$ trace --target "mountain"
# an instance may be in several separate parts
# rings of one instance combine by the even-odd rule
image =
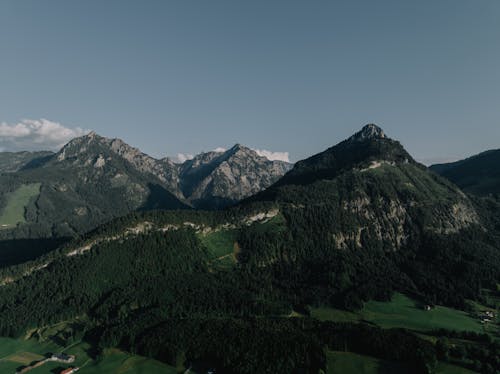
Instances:
[[[500,194],[500,150],[489,150],[466,159],[450,163],[431,165],[430,169],[453,182],[466,192],[481,196],[493,194]]]
[[[0,205],[8,210],[9,196],[21,193],[23,188],[40,189],[23,201],[18,221],[1,221],[7,228],[26,221],[39,227],[35,231],[42,231],[49,236],[71,235],[84,232],[111,218],[139,209],[171,209],[191,207],[200,208],[219,208],[232,204],[265,188],[273,183],[289,169],[290,164],[278,161],[270,161],[248,148],[238,145],[223,153],[212,152],[201,154],[182,164],[176,164],[167,158],[155,159],[119,139],[111,139],[92,133],[72,140],[56,153],[35,153],[3,154],[5,169],[13,172],[0,178],[2,183]],[[26,226],[18,229],[26,231]]]
[[[115,347],[155,358],[186,369],[193,363],[201,362],[217,368],[217,372],[236,373],[270,372],[283,373],[302,372],[317,373],[325,368],[325,350],[372,353],[380,358],[405,362],[411,368],[402,372],[430,373],[436,360],[437,347],[407,330],[384,330],[358,320],[356,324],[323,322],[307,317],[311,306],[332,307],[350,310],[360,309],[367,300],[389,300],[395,291],[404,292],[425,305],[437,303],[465,308],[468,299],[480,300],[485,289],[495,292],[500,274],[500,225],[497,206],[477,205],[450,182],[417,163],[398,142],[389,138],[376,125],[368,125],[349,139],[299,163],[271,187],[229,208],[216,211],[181,210],[136,212],[116,219],[32,261],[0,270],[0,335],[39,338],[47,328],[65,321],[98,353]],[[98,158],[70,157],[70,150],[48,162],[43,168],[49,170],[52,162],[68,163],[67,170],[81,171],[80,180],[93,177],[85,172],[86,168],[110,168],[121,159],[101,148]],[[209,164],[222,155],[208,154],[200,163]],[[74,334],[64,330],[58,336],[69,341]],[[82,142],[94,148],[94,139]]]
[[[171,192],[174,188],[176,168],[175,164],[164,160],[157,161],[118,140],[105,138],[93,133],[72,140],[58,152],[30,162],[17,172],[0,175],[1,205],[4,209],[0,219],[3,228],[0,232],[0,237],[6,239],[50,237],[68,237],[85,232],[110,219],[140,209],[173,209],[189,207]]]
[[[331,179],[339,175],[343,172],[352,170],[356,168],[378,168],[384,164],[391,165],[398,163],[406,163],[413,161],[411,157],[398,142],[386,137],[382,129],[373,124],[368,124],[359,131],[344,141],[328,149],[305,160],[298,162],[290,172],[283,178],[279,181],[278,185],[311,183],[317,180],[324,179]]]
[[[223,153],[211,152],[202,154],[182,164],[176,164],[167,158],[155,159],[119,139],[109,139],[93,132],[72,140],[56,153],[47,152],[33,153],[1,153],[0,158],[5,172],[0,178],[0,264],[8,264],[27,259],[26,254],[30,253],[34,256],[55,247],[43,241],[43,248],[36,250],[19,250],[20,242],[13,242],[17,239],[59,238],[53,244],[60,245],[60,238],[69,237],[86,232],[111,219],[137,210],[198,208],[213,209],[230,205],[271,185],[290,168],[290,164],[278,161],[270,161],[248,148],[238,145]],[[34,242],[28,241],[23,248],[39,248]]]
[[[176,164],[167,158],[155,159],[130,146],[119,139],[111,139],[102,137],[92,132],[88,136],[75,139],[62,149],[57,156],[57,161],[72,160],[72,164],[84,164],[89,165],[93,162],[105,164],[106,160],[95,159],[96,154],[103,154],[102,150],[86,146],[87,138],[91,138],[103,148],[121,157],[140,173],[152,175],[160,180],[172,194],[192,207],[209,209],[225,207],[268,187],[283,175],[290,169],[291,164],[280,161],[271,161],[264,157],[259,156],[255,151],[238,144],[224,152],[212,152],[202,153],[181,164]]]
[[[309,224],[316,221],[319,232],[334,239],[336,246],[361,248],[373,243],[374,238],[384,249],[392,251],[411,243],[424,232],[443,234],[456,233],[471,226],[479,224],[479,217],[471,201],[455,186],[446,180],[428,171],[426,167],[416,162],[398,142],[387,137],[380,128],[370,123],[359,132],[339,144],[296,164],[293,169],[270,188],[250,198],[251,201],[266,200],[285,202],[297,205],[297,210],[312,218]],[[328,218],[328,226],[324,227],[320,218],[324,213]]]
[[[22,152],[0,152],[0,173],[10,172],[14,172],[18,171],[27,165],[38,161],[41,162],[47,157],[51,156],[54,153],[46,151],[36,152],[30,152],[24,151]]]
[[[291,164],[281,161],[271,161],[264,157],[260,156],[254,151],[238,144],[224,152],[209,152],[200,154],[180,165],[180,186],[183,194],[192,205],[198,208],[218,208],[230,205],[254,194],[268,187],[275,182],[291,168]]]

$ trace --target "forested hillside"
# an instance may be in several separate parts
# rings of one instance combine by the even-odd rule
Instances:
[[[431,373],[440,354],[437,345],[406,330],[385,330],[366,324],[333,324],[308,318],[310,307],[326,306],[346,310],[359,310],[367,300],[390,300],[395,291],[403,292],[423,304],[442,304],[464,309],[471,308],[470,300],[487,303],[484,292],[497,293],[500,267],[498,203],[494,200],[470,199],[454,185],[415,162],[397,142],[387,138],[380,129],[368,126],[347,141],[299,164],[274,186],[230,209],[212,212],[194,211],[157,211],[136,213],[119,218],[33,261],[0,270],[0,334],[10,336],[21,336],[40,327],[78,318],[85,320],[85,339],[99,349],[114,347],[151,356],[177,366],[192,362],[203,362],[227,373],[286,373],[301,372],[316,373],[326,365],[325,349],[349,351],[404,363],[410,372]],[[486,351],[484,361],[496,365],[494,358],[498,346],[481,343]]]
[[[130,146],[121,140],[102,137],[93,132],[72,140],[57,153],[45,152],[0,153],[0,267],[32,259],[53,249],[64,241],[87,232],[112,219],[136,211],[159,209],[190,209],[194,208],[219,209],[232,204],[271,185],[290,168],[290,164],[282,161],[271,161],[248,148],[238,145],[224,152],[210,152],[199,155],[181,164],[176,164],[167,158],[155,159]]]
[[[489,150],[469,158],[451,163],[431,165],[430,169],[448,179],[465,191],[479,196],[492,195],[499,196],[500,192],[500,150]]]

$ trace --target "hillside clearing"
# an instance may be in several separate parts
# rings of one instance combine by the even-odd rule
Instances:
[[[473,331],[479,333],[483,333],[483,328],[477,319],[462,311],[442,306],[437,306],[431,310],[427,311],[420,307],[417,302],[402,294],[396,293],[390,302],[368,301],[361,311],[355,312],[349,312],[332,308],[324,307],[312,309],[312,316],[320,320],[329,320],[343,322],[357,322],[364,320],[378,325],[385,328],[405,328],[418,331],[428,331],[441,328],[460,331]]]
[[[24,184],[22,185],[14,191],[8,194],[6,198],[6,204],[0,215],[0,228],[8,228],[17,224],[26,222],[25,217],[25,209],[31,199],[38,196],[40,192],[41,183],[35,183],[31,184]]]

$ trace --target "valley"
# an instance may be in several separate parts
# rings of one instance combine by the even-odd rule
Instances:
[[[195,368],[204,366],[187,362],[177,368],[150,358],[135,355],[113,348],[105,349],[96,356],[96,346],[83,339],[85,321],[79,318],[71,322],[65,322],[31,331],[31,335],[18,339],[0,338],[0,371],[7,373],[41,360],[49,354],[62,353],[75,356],[76,360],[71,364],[62,365],[54,361],[28,371],[35,374],[54,373],[67,367],[79,367],[79,373],[119,373],[144,374],[188,372],[195,374],[205,374]],[[482,334],[486,332],[495,335],[493,330],[486,331],[470,316],[461,311],[437,306],[430,311],[425,310],[408,297],[396,293],[391,302],[379,302],[371,301],[366,304],[362,311],[354,313],[326,308],[311,308],[311,316],[321,321],[364,323],[374,324],[383,328],[404,328],[416,331],[425,339],[435,342],[440,338],[435,331],[443,330]],[[328,350],[326,354],[326,373],[365,374],[385,374],[406,372],[409,368],[405,363],[381,359],[364,354],[360,354],[337,350]],[[477,372],[449,362],[439,361],[433,373],[440,374],[471,374]],[[457,340],[457,344],[475,344],[473,339],[468,343],[468,338]],[[293,318],[305,318],[305,316],[295,313]]]

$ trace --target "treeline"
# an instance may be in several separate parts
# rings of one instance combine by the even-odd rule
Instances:
[[[476,336],[471,336],[471,334],[442,331],[439,331],[440,336],[435,345],[437,358],[442,361],[446,361],[458,363],[462,366],[483,374],[495,374],[500,372],[500,342],[495,340],[489,335],[484,334]]]
[[[271,318],[263,319],[197,319],[167,320],[136,335],[119,326],[105,332],[100,342],[102,348],[114,345],[115,341],[108,341],[111,334],[122,334],[119,346],[124,349],[161,360],[175,366],[180,366],[200,362],[210,367],[215,367],[219,373],[315,373],[326,369],[325,350],[349,351],[372,356],[387,360],[402,362],[406,364],[408,373],[431,373],[436,363],[435,349],[433,345],[404,330],[388,330],[362,325],[321,322],[310,319]],[[139,323],[131,320],[132,329]]]

